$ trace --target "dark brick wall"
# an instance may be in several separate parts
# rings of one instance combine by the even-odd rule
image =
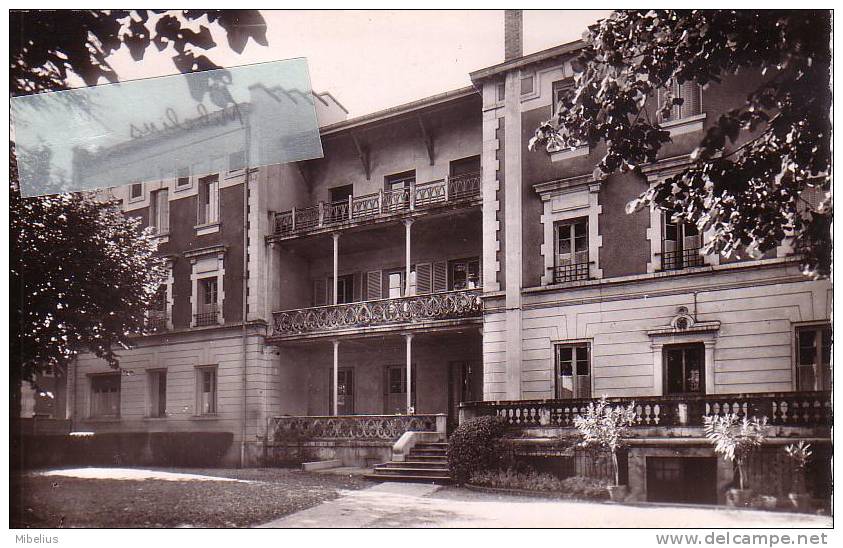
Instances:
[[[602,246],[600,250],[600,267],[605,278],[643,273],[647,271],[647,264],[650,259],[650,243],[646,238],[646,231],[650,223],[649,208],[629,215],[624,212],[626,204],[648,188],[644,180],[633,175],[620,173],[611,176],[602,184],[598,199],[603,212],[599,217],[599,232],[602,237]]]

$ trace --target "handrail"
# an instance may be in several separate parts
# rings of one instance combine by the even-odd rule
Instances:
[[[274,235],[288,235],[357,220],[394,216],[410,211],[446,205],[480,197],[482,182],[481,172],[477,172],[421,183],[413,183],[403,188],[381,191],[358,196],[352,196],[347,200],[335,202],[323,202],[319,204],[275,213],[274,220]]]

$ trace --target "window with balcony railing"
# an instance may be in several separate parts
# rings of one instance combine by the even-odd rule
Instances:
[[[167,308],[167,288],[166,284],[162,284],[157,290],[147,311],[147,329],[154,332],[163,331],[167,329],[168,319]]]
[[[704,259],[701,254],[702,242],[702,237],[697,226],[692,223],[671,221],[669,214],[663,214],[662,219],[663,224],[662,235],[662,270],[677,270],[704,265]]]
[[[588,218],[579,218],[555,223],[555,262],[553,276],[554,283],[563,283],[590,279],[590,269],[588,231]]]
[[[198,286],[200,298],[195,319],[195,326],[203,326],[214,325],[218,323],[218,285],[217,276],[201,279],[200,278]]]

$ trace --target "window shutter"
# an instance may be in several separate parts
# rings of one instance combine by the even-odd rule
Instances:
[[[158,192],[159,203],[158,207],[159,217],[159,232],[166,233],[164,232],[169,232],[169,207],[168,192],[165,188]]]
[[[314,289],[313,298],[314,306],[324,306],[326,303],[326,284],[324,279],[314,279]]]
[[[366,300],[376,300],[382,298],[382,270],[377,270],[375,271],[370,271],[366,273]]]
[[[209,215],[210,217],[209,222],[219,222],[219,180],[215,180],[209,185],[210,199],[210,211]]]
[[[326,305],[334,305],[333,293],[334,287],[334,282],[333,277],[329,277],[325,279],[326,289]]]
[[[418,263],[416,266],[416,294],[426,294],[431,292],[432,272],[432,267],[431,263]]]
[[[678,227],[676,223],[671,222],[667,213],[662,214],[663,225],[662,228],[663,252],[673,252],[677,250],[677,236]]]
[[[684,101],[681,110],[683,118],[686,117],[695,115],[701,113],[701,88],[696,82],[688,81],[681,85],[681,96]]]
[[[432,291],[435,292],[442,292],[448,290],[447,270],[447,262],[443,261],[433,262]]]
[[[353,299],[355,302],[359,302],[363,300],[363,274],[362,272],[355,272],[353,276]]]

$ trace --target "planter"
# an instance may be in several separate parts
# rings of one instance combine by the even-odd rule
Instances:
[[[789,493],[788,498],[792,507],[796,510],[800,512],[810,512],[812,505],[812,498],[810,494],[800,493]]]
[[[761,508],[768,510],[775,510],[778,504],[778,500],[777,497],[768,495],[762,495],[758,497],[760,498]]]
[[[624,502],[628,495],[628,485],[611,485],[606,488],[608,489],[610,500],[614,502]]]
[[[726,491],[726,505],[732,507],[748,507],[750,504],[753,497],[753,491],[749,489],[730,489]]]

